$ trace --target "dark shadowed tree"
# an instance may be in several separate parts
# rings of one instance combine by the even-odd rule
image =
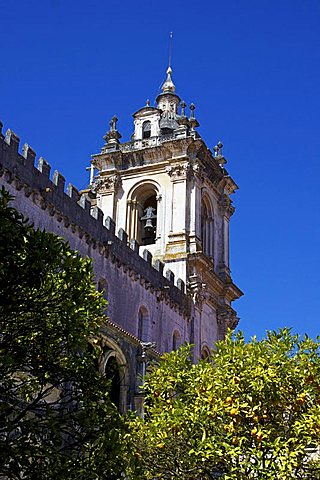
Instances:
[[[99,329],[103,320],[101,315],[107,304],[101,294],[97,292],[94,284],[91,262],[70,249],[67,243],[55,235],[31,228],[15,209],[9,205],[10,197],[3,189],[0,196],[0,477],[11,479],[117,479],[127,468],[130,448],[124,442],[125,424],[108,396],[109,382],[95,370],[100,353]]]

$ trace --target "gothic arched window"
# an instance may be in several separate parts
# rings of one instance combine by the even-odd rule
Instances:
[[[172,350],[175,351],[180,347],[181,343],[181,336],[179,332],[179,331],[175,330],[173,334],[172,345]]]
[[[98,291],[103,293],[104,298],[108,300],[108,284],[105,278],[104,279],[103,277],[99,279],[98,286]]]
[[[211,204],[208,198],[204,196],[201,202],[201,231],[202,249],[203,253],[210,257],[214,257],[214,219]]]
[[[119,346],[116,342],[108,338],[105,341],[104,352],[99,363],[99,372],[107,378],[110,382],[110,387],[109,394],[112,401],[123,414],[127,409],[129,378],[128,366],[126,358]]]
[[[151,136],[151,122],[149,121],[144,121],[142,127],[142,138],[145,139],[150,138]]]
[[[138,317],[138,337],[142,342],[146,342],[150,341],[150,321],[148,311],[143,305],[139,310]]]

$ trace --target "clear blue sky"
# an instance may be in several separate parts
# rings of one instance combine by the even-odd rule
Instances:
[[[79,188],[87,184],[88,176],[84,169],[89,163],[90,155],[99,151],[111,117],[115,114],[119,117],[118,126],[125,140],[132,134],[132,114],[149,98],[153,101],[164,78],[167,65],[168,33],[174,31],[173,68],[177,92],[187,103],[193,100],[200,125],[199,132],[211,148],[222,139],[228,170],[241,188],[234,196],[236,211],[231,224],[231,266],[234,280],[246,294],[235,306],[241,318],[240,326],[247,336],[264,334],[265,330],[291,325],[295,332],[319,335],[320,299],[319,291],[320,229],[319,218],[320,128],[320,0],[277,0],[137,1],[0,0],[0,38],[2,50],[0,68],[0,119],[20,136],[22,143],[27,142]]]

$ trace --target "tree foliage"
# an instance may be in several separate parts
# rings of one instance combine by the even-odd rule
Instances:
[[[132,434],[137,440],[136,456],[139,460],[141,470],[139,479],[174,479],[185,480],[221,478],[225,480],[254,479],[265,480],[320,479],[319,463],[312,461],[311,450],[320,445],[320,372],[319,341],[313,341],[307,337],[300,339],[287,329],[278,332],[269,332],[264,340],[258,341],[254,338],[247,344],[241,333],[234,336],[230,333],[225,340],[218,342],[210,360],[201,360],[195,365],[191,359],[191,348],[185,345],[177,351],[164,355],[159,367],[152,370],[145,383],[146,395],[146,417],[144,421],[137,419],[132,426]]]
[[[11,479],[51,479],[56,476],[62,479],[117,479],[125,470],[126,446],[124,442],[124,423],[108,396],[108,381],[97,373],[96,365],[100,352],[99,330],[102,320],[102,312],[106,306],[101,294],[97,292],[94,284],[91,262],[70,249],[67,243],[55,235],[32,228],[14,208],[9,206],[10,196],[3,189],[0,196],[0,477]]]

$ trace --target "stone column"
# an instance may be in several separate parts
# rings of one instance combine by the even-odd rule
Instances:
[[[208,256],[210,256],[210,239],[211,241],[210,234],[210,218],[208,218],[204,221],[206,222],[205,229],[205,251],[204,253]]]
[[[128,237],[130,241],[133,237],[134,238],[132,234],[132,200],[128,199],[130,200],[127,200],[126,217],[126,225],[125,230],[128,234]]]
[[[156,196],[157,206],[157,216],[156,235],[156,241],[161,238],[162,230],[162,226],[161,222],[163,221],[162,200],[162,196],[163,195],[159,194]]]
[[[169,239],[166,250],[166,255],[173,255],[182,253],[186,253],[186,225],[187,203],[187,179],[189,171],[189,166],[188,162],[183,162],[174,164],[167,168],[167,172],[171,178],[172,186],[172,194],[171,217]]]
[[[222,194],[219,201],[219,208],[222,219],[221,234],[222,237],[221,242],[221,246],[222,250],[219,256],[219,274],[224,278],[230,278],[229,259],[229,223],[231,215],[234,213],[234,208],[230,199],[227,194]]]
[[[210,237],[209,244],[209,256],[212,258],[214,258],[214,218],[211,217],[209,221],[209,239]]]
[[[137,200],[127,200],[126,224],[126,230],[128,234],[128,238],[131,240],[132,239],[138,239],[138,231],[139,213],[138,204]]]
[[[198,164],[195,164],[190,171],[191,175],[188,183],[188,193],[189,203],[188,207],[189,211],[189,243],[190,253],[195,253],[202,250],[201,237],[201,185],[203,181],[203,177],[202,172]]]
[[[138,222],[140,221],[139,216],[139,212],[138,201],[136,200],[128,200],[127,205],[128,205],[127,212],[127,230],[130,240],[134,239],[138,240]]]

